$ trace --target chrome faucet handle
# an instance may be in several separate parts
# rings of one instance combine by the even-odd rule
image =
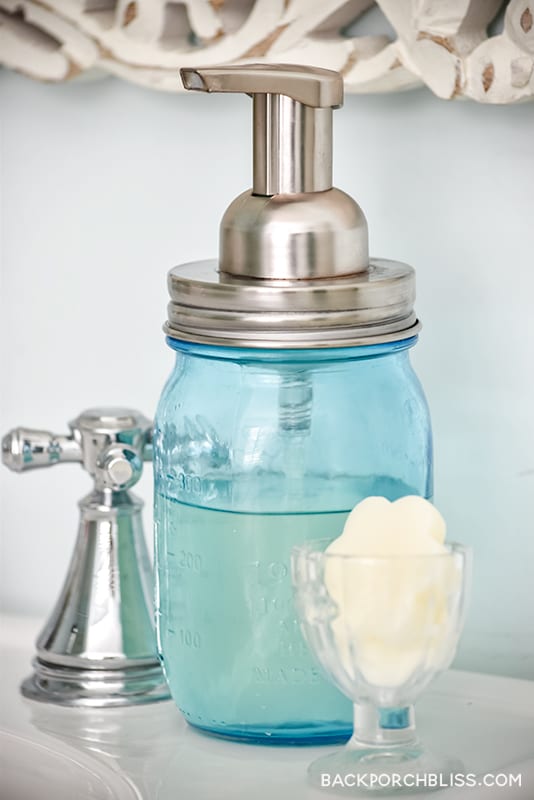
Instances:
[[[151,460],[151,448],[152,426],[150,421],[137,411],[123,408],[95,408],[83,412],[69,424],[71,431],[68,435],[54,434],[50,432],[19,427],[9,432],[2,440],[2,460],[7,467],[16,472],[67,462],[80,462],[94,479],[96,487],[120,490],[133,486],[141,476],[143,460]]]
[[[139,412],[123,408],[99,408],[85,411],[70,423],[70,435],[57,435],[46,431],[17,428],[6,435],[2,442],[2,460],[7,467],[18,472],[65,462],[79,462],[95,481],[93,491],[79,502],[80,520],[78,536],[68,573],[57,604],[38,638],[34,672],[21,686],[22,693],[29,698],[66,705],[104,707],[167,699],[169,693],[157,658],[152,606],[152,573],[142,526],[142,501],[127,490],[140,479],[144,460],[151,460],[152,423]]]
[[[64,461],[78,462],[82,460],[81,450],[78,442],[71,436],[51,434],[51,432],[19,427],[6,434],[2,441],[2,462],[13,471],[20,472],[38,467],[48,466]]]

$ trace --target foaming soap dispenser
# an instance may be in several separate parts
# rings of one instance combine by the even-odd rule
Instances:
[[[253,65],[181,70],[185,88],[209,92],[244,92],[253,99],[253,188],[233,200],[221,222],[219,260],[196,262],[173,268],[168,277],[170,297],[166,327],[167,343],[176,353],[176,365],[164,389],[157,413],[154,437],[156,562],[157,570],[156,611],[159,654],[174,699],[190,724],[222,737],[274,744],[318,744],[345,739],[353,728],[350,702],[324,679],[301,637],[293,604],[290,570],[290,550],[305,540],[338,536],[350,509],[367,495],[382,495],[392,500],[407,494],[432,495],[431,431],[427,403],[409,360],[409,349],[416,343],[419,324],[414,313],[414,269],[402,263],[369,258],[366,220],[355,200],[332,186],[332,111],[343,104],[343,84],[339,73],[294,65]]]

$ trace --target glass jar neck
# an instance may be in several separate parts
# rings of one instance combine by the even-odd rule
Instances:
[[[359,360],[378,358],[406,351],[416,344],[418,335],[401,340],[373,345],[365,345],[340,348],[280,349],[246,348],[215,346],[185,341],[167,337],[166,342],[171,348],[179,353],[201,358],[239,362],[255,362],[279,364],[288,363],[293,365],[323,362]]]

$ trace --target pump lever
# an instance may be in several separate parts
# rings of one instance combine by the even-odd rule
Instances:
[[[253,195],[267,197],[282,194],[296,194],[327,191],[332,188],[332,109],[341,107],[343,100],[343,82],[340,74],[327,69],[281,64],[274,65],[253,64],[220,67],[194,68],[182,68],[180,72],[185,89],[207,92],[243,92],[253,97]]]
[[[343,103],[343,82],[340,74],[331,70],[298,65],[284,64],[269,65],[263,64],[251,64],[243,66],[229,66],[198,68],[182,68],[180,72],[183,84],[186,89],[208,92],[228,92],[252,94],[269,94],[284,95],[306,106],[314,108],[340,108]]]

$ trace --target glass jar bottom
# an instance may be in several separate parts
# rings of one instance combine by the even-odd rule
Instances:
[[[288,724],[278,727],[247,726],[209,727],[196,724],[188,721],[190,725],[203,733],[214,737],[241,743],[257,744],[271,746],[315,746],[344,743],[349,739],[352,733],[352,727],[340,722],[338,725],[332,724],[321,724],[304,726],[300,724]]]

